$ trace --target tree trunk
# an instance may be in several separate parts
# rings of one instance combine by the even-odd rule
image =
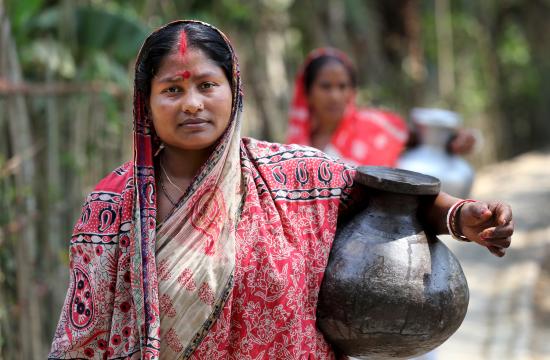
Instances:
[[[19,340],[26,342],[20,346],[21,352],[19,356],[23,359],[36,359],[45,357],[45,352],[42,345],[42,338],[39,305],[41,300],[38,296],[35,275],[37,254],[36,243],[36,226],[33,218],[37,216],[37,204],[33,184],[35,177],[35,166],[33,157],[24,157],[14,178],[17,197],[16,202],[15,215],[16,219],[25,222],[17,235],[18,239],[16,246],[17,282],[17,298],[19,302]],[[33,147],[30,126],[30,121],[24,97],[20,95],[14,95],[7,98],[6,103],[6,108],[13,155],[19,155],[23,154]],[[3,2],[0,2],[0,49],[2,49],[0,63],[0,76],[5,78],[15,83],[22,81],[22,75],[9,23],[3,8]]]
[[[9,311],[12,304],[9,300],[11,293],[7,280],[10,276],[8,266],[3,260],[9,253],[9,246],[8,242],[9,238],[7,227],[12,220],[10,202],[11,185],[8,166],[9,148],[6,119],[4,111],[0,111],[0,208],[4,210],[0,214],[0,250],[1,248],[0,257],[3,259],[0,262],[0,359],[4,359],[6,354],[13,350],[16,340],[12,331],[10,311]],[[5,100],[0,97],[0,109],[5,109]]]
[[[48,234],[44,243],[43,272],[48,275],[43,282],[47,283],[48,293],[47,308],[55,314],[59,310],[59,306],[64,300],[66,289],[67,274],[59,255],[66,250],[66,242],[62,230],[62,209],[67,206],[67,199],[64,188],[60,158],[61,150],[60,138],[61,132],[60,122],[62,118],[58,110],[59,104],[54,96],[47,97],[45,125],[47,131],[46,138],[47,168],[46,207],[48,208],[44,234]],[[54,316],[45,319],[47,329],[54,329],[58,319]],[[52,75],[48,72],[47,81],[52,81]]]
[[[454,69],[453,38],[450,7],[449,0],[435,0],[435,15],[437,47],[438,80],[439,86],[439,96],[449,105],[455,86]]]
[[[258,29],[251,35],[253,40],[252,53],[245,57],[248,61],[246,68],[249,78],[246,84],[251,87],[257,109],[260,115],[259,124],[260,131],[254,135],[264,140],[277,141],[284,141],[284,132],[287,116],[287,109],[285,105],[289,100],[284,90],[289,88],[283,60],[285,56],[285,32],[289,24],[289,20],[285,10],[277,9],[271,9],[266,5],[258,4],[256,9],[259,15],[253,27]]]
[[[538,75],[538,95],[535,107],[535,117],[532,119],[531,134],[532,145],[540,147],[547,145],[550,137],[550,101],[548,101],[548,94],[550,94],[550,64],[548,58],[548,48],[550,44],[550,23],[548,20],[550,16],[550,3],[547,1],[538,1],[531,0],[523,2],[525,9],[523,21],[531,51],[533,64],[536,68]]]
[[[406,68],[412,81],[409,93],[411,101],[410,106],[418,105],[423,103],[424,95],[425,68],[421,34],[421,26],[420,5],[418,0],[404,0],[402,14],[403,18],[403,22],[407,44]]]
[[[480,57],[482,80],[487,89],[488,96],[487,107],[488,119],[479,124],[485,140],[484,151],[479,154],[482,163],[491,163],[498,159],[499,155],[505,154],[508,150],[506,147],[506,136],[511,136],[512,132],[507,123],[500,106],[502,97],[499,84],[499,80],[501,76],[501,71],[498,58],[496,52],[493,50],[498,42],[497,38],[501,30],[490,2],[479,3],[478,16],[478,36],[477,49]]]
[[[359,79],[361,83],[366,83],[372,88],[378,89],[383,87],[387,78],[387,71],[384,56],[382,36],[382,22],[379,14],[376,10],[376,6],[370,2],[355,1],[351,6],[349,17],[351,24],[351,28],[348,34],[354,54],[353,59],[356,65]]]

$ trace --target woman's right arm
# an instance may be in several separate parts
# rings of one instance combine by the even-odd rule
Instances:
[[[81,215],[75,226],[69,246],[70,266],[69,286],[53,341],[49,358],[56,359],[99,358],[105,354],[109,357],[116,355],[121,356],[139,352],[139,335],[136,327],[130,282],[130,256],[131,200],[132,192],[125,184],[131,181],[130,172],[119,168],[104,179],[88,197],[82,208]]]

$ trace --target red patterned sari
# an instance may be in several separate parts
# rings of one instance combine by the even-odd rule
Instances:
[[[400,116],[387,110],[368,108],[356,108],[355,99],[352,99],[348,105],[337,129],[332,136],[330,143],[323,151],[331,155],[356,165],[368,165],[395,166],[397,159],[404,149],[408,136],[407,126]],[[311,136],[312,120],[304,84],[304,69],[314,60],[323,56],[334,56],[350,67],[354,67],[349,58],[341,51],[331,48],[320,48],[310,52],[296,77],[294,94],[290,111],[287,143],[294,143],[304,145],[311,145]]]
[[[161,225],[156,222],[156,191],[154,157],[157,142],[150,122],[146,116],[144,95],[136,91],[134,103],[134,160],[124,165],[99,182],[86,201],[70,242],[70,284],[49,357],[53,359],[288,359],[334,359],[335,354],[316,326],[317,297],[335,232],[339,210],[351,191],[354,169],[314,149],[296,145],[280,145],[239,137],[242,96],[237,60],[234,55],[233,82],[233,110],[230,124],[211,155],[176,208]]]

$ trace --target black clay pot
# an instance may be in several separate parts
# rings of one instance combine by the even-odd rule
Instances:
[[[441,344],[458,329],[466,314],[469,297],[467,283],[460,265],[448,248],[435,236],[424,231],[417,215],[420,202],[438,193],[440,185],[437,178],[409,171],[380,167],[359,167],[355,181],[365,187],[367,195],[366,207],[349,220],[339,224],[319,296],[317,322],[328,341],[344,354],[364,359],[408,358],[428,352]]]

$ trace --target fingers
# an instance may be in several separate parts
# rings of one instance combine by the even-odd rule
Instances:
[[[459,130],[449,145],[451,152],[455,154],[466,154],[470,152],[474,146],[476,141],[475,137],[470,131],[464,130]]]
[[[505,255],[505,251],[506,250],[495,247],[490,246],[486,248],[494,255],[498,257],[503,257]]]
[[[511,245],[511,239],[514,229],[511,207],[507,204],[499,202],[476,202],[465,204],[461,210],[460,217],[463,233],[481,245],[486,247],[494,255],[500,257],[504,256],[507,248]]]
[[[509,223],[512,219],[512,211],[511,207],[507,204],[506,204],[499,202],[492,202],[494,203],[489,203],[489,207],[494,213],[497,220],[497,224],[500,225],[504,225]]]
[[[510,220],[506,225],[489,228],[482,231],[479,235],[481,240],[480,244],[487,247],[490,252],[494,255],[502,258],[505,254],[505,249],[511,245],[511,236],[513,233],[513,222]]]
[[[487,247],[493,247],[501,249],[508,248],[511,244],[511,239],[512,238],[508,237],[506,238],[502,238],[487,240],[482,239],[482,245],[486,246]]]
[[[492,216],[494,216],[496,221],[496,225],[504,225],[508,223],[512,220],[512,211],[511,207],[507,204],[499,202],[491,202],[487,203],[478,201],[464,205],[463,210],[462,208],[463,214],[461,215],[470,216],[478,220],[483,221],[488,220]]]
[[[464,205],[460,213],[460,222],[467,226],[475,226],[481,224],[485,222],[491,218],[493,214],[489,207],[487,203],[481,202],[473,202]]]
[[[472,214],[475,218],[481,221],[484,221],[490,218],[493,214],[486,203],[478,202],[479,203],[474,203]]]
[[[484,229],[483,231],[479,233],[480,238],[484,240],[489,240],[503,238],[511,237],[513,233],[514,229],[514,225],[512,219],[504,225],[497,226]]]

